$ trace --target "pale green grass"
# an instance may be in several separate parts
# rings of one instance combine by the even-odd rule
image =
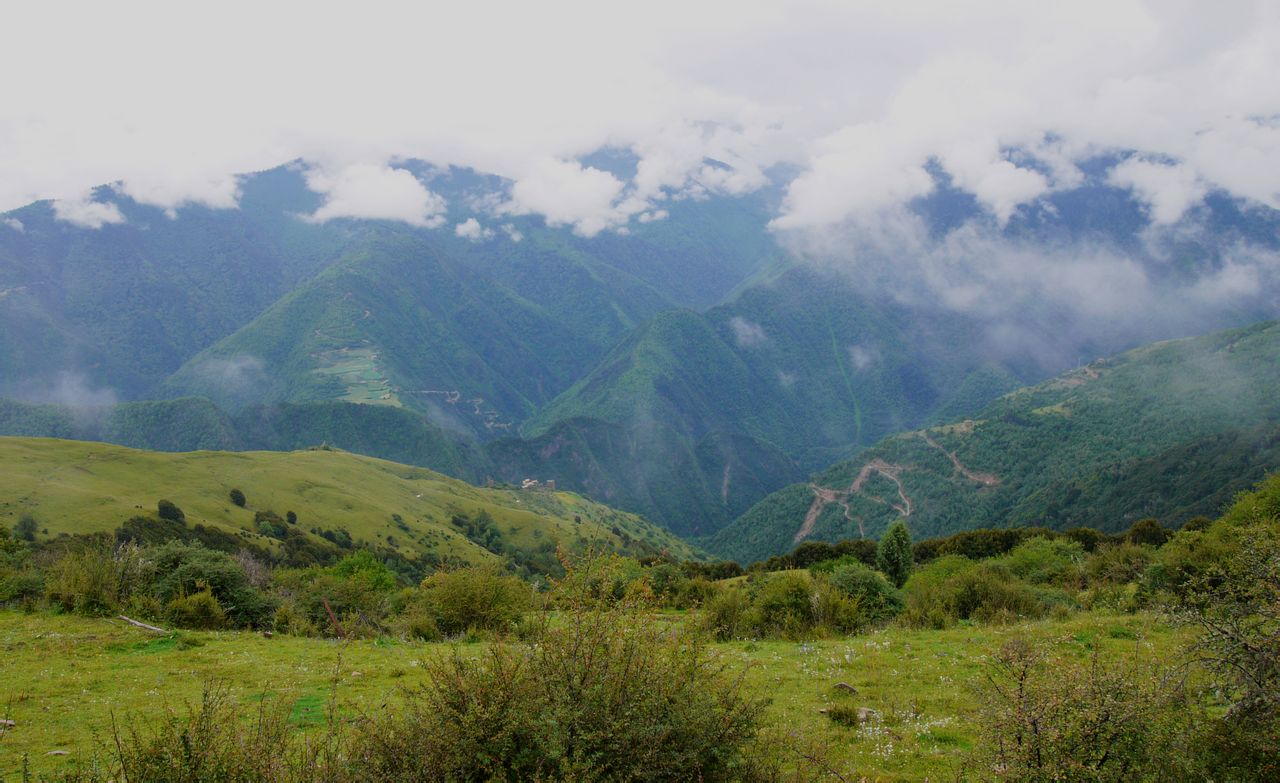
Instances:
[[[248,712],[266,694],[288,700],[295,725],[312,727],[321,721],[334,673],[338,671],[338,698],[345,712],[381,709],[400,687],[422,682],[421,659],[449,651],[450,646],[380,641],[339,642],[285,637],[267,638],[249,632],[181,633],[174,638],[156,636],[112,620],[0,612],[0,711],[18,725],[0,740],[0,780],[13,778],[27,753],[34,771],[54,772],[76,757],[87,759],[110,738],[111,716],[152,718],[197,697],[207,679],[225,681]],[[874,780],[950,780],[964,752],[975,742],[976,686],[980,683],[989,653],[1018,633],[1067,655],[1086,658],[1096,646],[1104,656],[1141,655],[1172,660],[1180,643],[1178,635],[1149,615],[1079,614],[1065,620],[1049,620],[1004,627],[960,627],[942,631],[891,629],[856,637],[803,644],[786,642],[733,642],[714,647],[733,670],[743,671],[750,691],[770,699],[769,715],[775,724],[823,742],[836,760]],[[874,709],[883,717],[878,723],[855,728],[835,725],[820,710],[841,703]],[[855,687],[856,695],[832,689],[840,681]],[[53,750],[69,750],[74,756],[47,756]]]
[[[604,547],[621,546],[613,526],[682,558],[697,557],[693,549],[673,535],[636,517],[564,492],[551,493],[479,488],[428,470],[334,450],[283,452],[211,452],[167,453],[143,451],[105,444],[48,439],[0,437],[0,525],[12,526],[24,512],[34,514],[46,536],[112,531],[131,515],[154,514],[159,498],[171,500],[184,510],[189,525],[200,523],[242,532],[261,547],[274,544],[254,530],[254,511],[296,512],[301,529],[346,528],[354,539],[387,545],[389,535],[399,549],[409,555],[430,551],[479,563],[495,556],[465,538],[449,521],[456,512],[473,517],[485,510],[496,520],[507,544],[526,549],[547,542],[597,541]],[[227,496],[232,487],[241,489],[248,498],[247,509],[234,506]],[[398,514],[407,530],[394,520]]]

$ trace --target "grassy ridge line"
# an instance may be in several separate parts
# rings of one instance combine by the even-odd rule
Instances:
[[[476,563],[495,556],[464,537],[449,521],[456,512],[473,517],[486,511],[497,523],[508,547],[526,549],[552,542],[599,541],[605,546],[622,547],[622,539],[612,528],[681,557],[697,557],[691,546],[640,518],[593,502],[571,493],[479,488],[422,468],[326,449],[289,452],[151,452],[98,443],[49,439],[0,437],[0,524],[12,526],[22,514],[32,513],[49,536],[110,531],[132,515],[153,514],[158,498],[170,499],[186,512],[188,524],[204,524],[238,532],[262,546],[272,542],[254,531],[254,511],[296,512],[302,530],[347,528],[353,539],[394,546],[406,554],[432,552]],[[241,489],[248,498],[247,508],[237,508],[227,497],[231,488]]]

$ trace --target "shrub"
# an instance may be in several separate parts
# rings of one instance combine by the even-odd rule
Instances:
[[[703,628],[719,640],[724,641],[740,638],[749,632],[746,617],[752,603],[742,588],[730,587],[721,591],[707,602],[702,609]]]
[[[243,492],[237,488],[232,488],[229,493],[229,500],[235,505],[242,508],[245,507],[247,500]]]
[[[877,565],[880,571],[884,573],[895,586],[900,588],[904,585],[911,571],[913,563],[913,554],[911,538],[905,522],[898,520],[892,524],[880,540],[877,552]]]
[[[1023,617],[1042,617],[1048,608],[1030,586],[1020,581],[1006,568],[992,561],[976,562],[957,556],[946,556],[917,571],[906,587],[906,610],[902,618],[910,625],[941,628],[957,620],[971,619],[982,622],[1004,622]]]
[[[1027,781],[1109,781],[1185,779],[1166,767],[1167,763],[1184,757],[1176,741],[1181,733],[1178,722],[1187,717],[1184,693],[1149,661],[1102,662],[1096,652],[1084,665],[1065,658],[1051,659],[1023,639],[1009,641],[994,657],[980,715],[981,742],[969,759],[980,779]]]
[[[179,627],[210,630],[223,628],[226,624],[226,614],[221,605],[211,592],[206,584],[197,592],[190,594],[182,594],[169,601],[166,607],[166,612],[171,622]]]
[[[31,514],[22,514],[14,528],[14,536],[18,539],[29,542],[35,542],[38,526],[38,522]]]
[[[180,523],[185,521],[185,514],[177,505],[170,501],[165,499],[160,499],[157,505],[157,514],[160,519]]]
[[[1086,558],[1082,565],[1083,574],[1090,585],[1121,585],[1138,580],[1154,560],[1156,551],[1152,547],[1125,542],[1101,546]]]
[[[531,599],[530,588],[518,579],[502,573],[491,567],[474,567],[433,574],[422,583],[416,603],[419,608],[432,616],[441,632],[451,637],[472,628],[491,630],[510,630],[529,607]]]
[[[841,566],[832,571],[828,580],[834,587],[857,602],[860,615],[868,622],[877,622],[889,619],[900,613],[904,606],[902,594],[879,573],[856,561]]]
[[[115,546],[106,538],[97,538],[75,544],[74,549],[65,553],[49,567],[46,582],[46,595],[53,604],[65,611],[91,615],[103,615],[115,613],[134,592],[145,589],[149,582],[153,567],[144,556],[140,548],[132,544]]]
[[[1144,544],[1157,547],[1162,546],[1174,533],[1164,527],[1155,518],[1147,518],[1134,523],[1124,535],[1124,539],[1129,543]]]
[[[763,703],[743,695],[740,678],[729,676],[709,653],[701,636],[688,627],[672,631],[652,618],[653,603],[640,591],[632,591],[619,601],[600,594],[594,585],[613,582],[609,571],[617,561],[596,559],[570,566],[553,591],[562,616],[539,624],[526,641],[493,643],[479,658],[453,653],[428,664],[427,684],[409,693],[404,709],[372,718],[359,729],[352,766],[370,780],[724,780],[749,779],[750,746],[762,719]]]
[[[1071,539],[1035,537],[1021,543],[999,560],[1017,577],[1033,584],[1065,584],[1076,576],[1079,563],[1083,557],[1083,546]]]
[[[207,590],[226,611],[227,616],[232,624],[243,627],[254,627],[264,624],[274,609],[270,600],[251,586],[244,570],[231,555],[196,544],[171,542],[148,550],[148,558],[153,564],[156,573],[152,590],[157,598],[167,603],[181,597]]]

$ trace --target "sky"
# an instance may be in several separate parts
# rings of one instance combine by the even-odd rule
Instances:
[[[511,187],[487,207],[495,215],[538,215],[586,236],[661,217],[664,201],[704,193],[745,193],[764,186],[768,171],[790,171],[774,228],[803,231],[871,220],[935,187],[925,167],[934,162],[1001,224],[1022,205],[1081,182],[1080,162],[1109,151],[1127,156],[1108,176],[1113,184],[1133,190],[1154,225],[1173,225],[1212,190],[1224,191],[1249,203],[1280,206],[1280,2],[1100,2],[783,2],[293,3],[52,2],[9,4],[0,27],[0,212],[49,198],[61,219],[92,229],[125,219],[112,204],[92,200],[89,189],[107,182],[135,200],[176,212],[191,204],[232,209],[239,195],[237,175],[299,160],[324,204],[306,219],[384,218],[435,229],[443,224],[444,200],[396,163],[408,159],[471,167],[510,179]],[[605,146],[629,150],[640,160],[633,179],[584,166],[579,159]],[[490,228],[469,223],[443,229],[478,237]]]

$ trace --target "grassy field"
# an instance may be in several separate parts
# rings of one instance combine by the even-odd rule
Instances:
[[[204,681],[224,681],[248,714],[263,697],[287,700],[292,722],[301,729],[321,723],[335,673],[343,713],[381,708],[400,688],[422,681],[421,660],[448,652],[450,645],[408,643],[386,640],[340,642],[240,632],[186,632],[162,637],[113,620],[0,611],[0,715],[17,724],[0,738],[0,780],[17,779],[25,753],[34,773],[53,773],[78,759],[89,760],[110,738],[112,715],[148,720],[199,696]],[[825,744],[836,761],[873,780],[952,780],[963,755],[975,740],[976,686],[981,682],[988,655],[1008,639],[1020,634],[1065,656],[1087,658],[1096,647],[1105,658],[1129,655],[1164,658],[1177,654],[1178,634],[1150,615],[1084,614],[1011,626],[958,627],[944,631],[891,629],[856,637],[814,642],[733,642],[715,646],[731,668],[744,669],[752,692],[771,698],[770,715],[776,725]],[[876,709],[881,719],[856,727],[839,726],[819,711],[839,705]],[[856,695],[834,687],[842,682],[856,688]]]
[[[506,548],[530,549],[553,542],[597,541],[610,548],[623,545],[619,532],[685,559],[698,556],[691,547],[672,534],[637,517],[585,499],[572,493],[478,488],[429,470],[333,450],[320,449],[290,452],[147,452],[99,443],[49,439],[0,437],[0,525],[12,526],[24,513],[36,516],[42,536],[112,531],[131,516],[155,513],[157,500],[167,498],[184,510],[188,523],[218,526],[242,534],[261,546],[273,546],[273,541],[257,534],[254,523],[255,511],[296,512],[302,530],[346,528],[354,539],[395,547],[408,555],[432,552],[480,563],[495,556],[471,541],[449,522],[455,513],[474,517],[486,511],[497,523]],[[245,508],[236,507],[227,496],[232,487],[242,489],[248,500]]]

